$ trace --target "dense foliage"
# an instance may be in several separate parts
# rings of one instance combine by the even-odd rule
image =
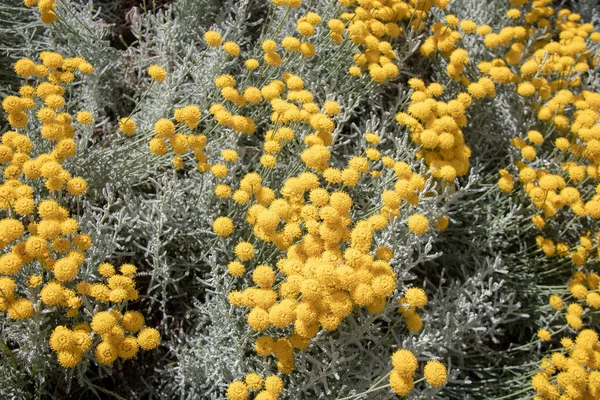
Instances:
[[[546,0],[349,0],[129,1],[7,0],[0,5],[0,135],[0,398],[337,399],[600,399],[600,271],[600,167],[600,5],[597,0],[561,2]]]

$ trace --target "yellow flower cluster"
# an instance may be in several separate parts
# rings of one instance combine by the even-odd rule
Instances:
[[[267,376],[263,379],[258,373],[250,373],[245,376],[244,381],[234,381],[229,384],[226,392],[229,400],[244,400],[248,399],[250,395],[250,391],[255,392],[254,400],[277,400],[284,388],[284,384],[281,378],[276,375],[271,375]]]
[[[448,102],[436,101],[435,97],[443,95],[443,87],[436,82],[426,86],[423,81],[417,78],[409,79],[409,84],[414,91],[411,97],[411,103],[406,112],[401,112],[396,115],[396,120],[400,125],[407,126],[410,130],[412,140],[422,148],[417,154],[417,158],[423,158],[428,166],[433,169],[431,173],[435,178],[440,178],[449,183],[454,181],[457,176],[463,176],[468,172],[471,150],[465,143],[461,128],[465,126],[468,122],[465,114],[466,108],[471,105],[472,99],[467,93],[460,93],[456,98]]]
[[[577,271],[569,281],[568,286],[569,291],[574,300],[566,306],[566,320],[568,324],[572,329],[577,331],[582,329],[583,325],[582,317],[585,311],[584,306],[595,310],[600,308],[600,293],[597,292],[600,288],[600,276],[594,272],[586,273],[582,271]],[[556,311],[565,309],[565,306],[560,296],[554,293],[550,298],[550,305]]]
[[[54,0],[23,0],[24,5],[27,7],[33,7],[37,6],[37,7],[41,13],[40,18],[43,23],[48,24],[55,22],[58,18],[57,14],[54,11],[56,4]]]
[[[418,362],[415,356],[410,350],[400,349],[395,352],[391,357],[393,368],[390,374],[390,386],[395,393],[403,397],[408,396],[414,386],[414,377],[418,367]],[[428,361],[424,368],[424,378],[432,387],[440,387],[446,383],[447,379],[447,371],[445,366],[439,361]]]
[[[496,33],[488,26],[468,27],[482,37],[483,45],[488,48],[492,59],[479,61],[477,71],[472,68],[456,69],[457,57],[468,67],[468,55],[461,49],[454,50],[450,56],[449,75],[467,85],[469,93],[474,97],[483,97],[486,88],[477,86],[484,79],[514,91],[536,118],[521,135],[512,139],[511,143],[520,158],[514,165],[500,170],[499,189],[504,192],[512,192],[518,184],[537,212],[532,218],[533,226],[544,233],[536,237],[537,246],[547,256],[569,258],[575,267],[583,268],[596,257],[598,238],[594,237],[595,220],[600,218],[600,198],[594,185],[599,176],[598,165],[600,158],[600,129],[599,118],[600,94],[581,89],[583,75],[598,62],[590,45],[600,40],[600,33],[593,32],[593,25],[581,22],[581,16],[566,9],[556,11],[549,0],[531,1],[510,1],[515,7],[506,12],[509,18],[522,21],[522,25],[504,27]],[[600,394],[600,375],[597,371],[598,337],[593,330],[582,330],[575,343],[565,337],[561,342],[568,354],[556,352],[541,362],[542,371],[532,378],[532,384],[540,399],[569,398],[598,398]],[[600,307],[599,275],[579,270],[567,284],[571,295],[575,300],[566,306],[559,295],[550,295],[550,305],[556,311],[566,309],[566,321],[571,330],[580,331],[583,327],[584,304],[595,309]],[[550,233],[562,230],[572,220],[577,220],[583,227],[577,243],[553,239]],[[538,336],[541,341],[552,341],[552,335],[547,329],[539,329]],[[549,30],[553,35],[540,35],[541,30]],[[453,62],[452,56],[460,51]],[[470,83],[474,79],[479,79],[478,83]]]
[[[73,368],[81,361],[82,357],[92,346],[98,337],[100,341],[95,347],[95,358],[100,364],[110,365],[118,358],[125,360],[133,358],[140,348],[147,350],[155,349],[158,345],[160,340],[160,334],[156,329],[144,327],[144,318],[138,311],[128,311],[123,315],[116,309],[108,311],[101,311],[94,314],[90,325],[83,323],[75,325],[72,330],[62,325],[55,328],[50,338],[50,347],[56,352],[59,363],[66,368]],[[138,337],[133,336],[136,332]]]
[[[422,319],[416,311],[416,309],[421,309],[428,303],[428,299],[424,290],[420,288],[408,288],[403,297],[399,300],[401,304],[399,311],[406,320],[406,327],[412,332],[417,333],[422,329],[423,325]]]
[[[103,263],[98,266],[99,273],[107,283],[96,283],[92,284],[86,283],[80,283],[77,287],[78,293],[94,298],[97,302],[104,303],[120,303],[125,300],[132,301],[137,300],[139,295],[135,287],[135,282],[132,277],[137,272],[137,268],[131,264],[122,264],[119,269],[122,274],[117,274],[113,265],[108,263]]]
[[[74,74],[76,70],[86,74],[93,72],[92,65],[80,57],[70,58],[63,58],[60,54],[52,52],[41,52],[40,57],[43,64],[35,64],[31,59],[21,59],[16,62],[14,68],[20,77],[39,79],[35,87],[27,84],[20,88],[20,96],[7,96],[2,102],[2,107],[7,114],[9,122],[14,129],[21,129],[27,126],[30,117],[26,112],[41,104],[35,104],[38,99],[42,104],[35,114],[41,125],[41,134],[47,140],[55,143],[52,152],[42,154],[32,160],[31,155],[33,146],[27,136],[13,131],[4,133],[0,147],[0,162],[9,164],[4,169],[4,176],[11,180],[15,179],[22,173],[29,179],[44,178],[45,187],[51,191],[59,191],[66,187],[71,194],[78,195],[85,193],[88,184],[80,177],[73,178],[70,173],[62,168],[61,163],[75,154],[76,145],[73,139],[75,129],[72,118],[68,113],[59,111],[65,106],[65,86],[74,81]],[[84,114],[77,117],[87,123],[89,118]]]
[[[244,230],[237,209],[244,210],[243,217],[253,233],[233,246],[235,257],[226,267],[232,277],[243,277],[248,271],[255,286],[228,294],[231,304],[248,308],[247,319],[251,330],[266,333],[255,340],[255,351],[262,356],[275,355],[280,373],[290,374],[294,368],[294,351],[306,348],[320,329],[334,331],[356,306],[365,307],[372,313],[380,312],[396,287],[396,276],[390,263],[394,253],[386,246],[375,246],[375,235],[400,215],[401,207],[417,206],[427,178],[411,170],[410,165],[383,154],[377,147],[381,140],[375,132],[364,134],[364,154],[348,158],[345,168],[333,165],[330,147],[334,141],[335,119],[342,107],[334,100],[317,101],[303,78],[295,74],[273,72],[261,82],[262,74],[253,73],[261,64],[256,58],[248,58],[244,63],[249,75],[239,78],[222,73],[213,80],[221,98],[208,107],[209,116],[203,125],[206,135],[199,135],[201,146],[195,149],[198,171],[211,173],[216,180],[215,195],[221,199],[232,199],[236,211],[216,218],[212,226],[217,237],[228,238]],[[374,80],[380,83],[399,74],[390,40],[402,34],[401,22],[409,22],[412,29],[422,29],[431,5],[416,1],[386,1],[359,5],[348,1],[341,4],[354,10],[328,21],[332,42],[340,44],[345,33],[364,51],[355,55],[350,74],[360,75],[361,68],[368,68]],[[412,79],[413,103],[406,114],[399,114],[398,119],[411,126],[413,139],[424,147],[418,156],[433,166],[432,174],[449,182],[468,171],[470,150],[465,144],[460,128],[466,125],[465,111],[472,99],[466,92],[447,103],[435,99],[443,95],[443,87],[436,83],[426,86],[419,79]],[[209,134],[216,129],[240,135],[251,134],[267,121],[258,169],[245,174],[237,182],[230,177],[231,164],[239,161],[236,149],[221,150],[221,159],[208,161],[204,152]],[[295,22],[299,38],[287,35],[280,43],[271,39],[262,41],[264,68],[279,67],[294,56],[312,57],[316,50],[308,40],[317,34],[323,20],[317,13],[308,12]],[[368,180],[375,180],[384,174],[389,175],[391,187],[381,192],[381,207],[360,219],[353,219],[351,189]],[[156,122],[150,148],[155,155],[164,155],[168,150],[166,141],[180,135],[181,154],[186,151],[185,140],[195,136],[175,132],[179,129],[172,120],[164,118]],[[400,310],[410,331],[419,332],[423,323],[415,309],[426,306],[427,297],[422,289],[410,288],[402,299]],[[297,155],[301,173],[289,173],[281,187],[271,186],[269,177],[287,146]],[[237,57],[242,53],[236,42],[225,41],[217,31],[208,31],[204,36],[207,46],[224,51],[228,56]],[[247,399],[250,390],[260,390],[260,383],[248,380],[231,382],[227,392],[230,399]],[[430,219],[424,215],[415,213],[404,217],[409,231],[421,236],[430,230]],[[281,253],[274,265],[259,260],[268,246]],[[253,120],[258,109],[270,109],[269,121]],[[434,226],[445,230],[449,219],[440,216]],[[275,5],[296,8],[301,2],[277,1]],[[257,394],[256,398],[273,398],[268,389]],[[437,7],[445,8],[448,1],[433,1]],[[198,109],[198,117],[189,128],[195,129],[201,116]],[[440,375],[432,366],[430,376]],[[275,330],[287,330],[282,338]]]
[[[65,104],[66,87],[74,81],[76,70],[86,74],[93,72],[93,66],[80,57],[66,58],[55,52],[41,52],[40,57],[42,64],[37,64],[29,59],[18,60],[14,67],[16,73],[29,81],[19,89],[19,96],[8,96],[2,100],[2,106],[14,131],[4,132],[0,146],[0,164],[6,181],[0,186],[0,206],[10,217],[0,220],[0,276],[0,289],[0,311],[7,312],[10,319],[24,319],[57,307],[66,308],[66,317],[73,318],[78,316],[83,305],[95,300],[97,315],[109,315],[115,322],[109,330],[95,329],[103,317],[94,318],[91,328],[84,323],[70,329],[62,325],[56,326],[49,340],[51,348],[56,352],[59,363],[67,369],[78,364],[93,342],[91,331],[107,335],[96,348],[96,356],[99,362],[107,363],[114,353],[124,359],[133,357],[139,348],[152,349],[158,345],[160,336],[154,328],[143,328],[136,339],[126,338],[116,322],[121,322],[125,330],[136,332],[142,328],[143,318],[138,312],[128,312],[123,316],[115,309],[108,312],[99,310],[96,305],[111,302],[123,308],[124,301],[137,299],[138,295],[132,278],[137,269],[131,264],[121,264],[120,274],[115,274],[115,268],[107,262],[99,266],[99,274],[107,279],[107,284],[99,283],[91,284],[82,279],[79,273],[86,257],[85,253],[92,245],[92,239],[88,234],[78,233],[79,225],[76,219],[70,216],[70,211],[53,198],[62,199],[63,190],[75,196],[83,195],[87,189],[87,182],[82,178],[73,176],[61,166],[65,160],[75,154],[76,145],[73,139],[76,129],[71,114],[61,111]],[[53,145],[52,150],[33,157],[34,147],[26,131],[29,119],[28,111],[41,122],[41,136]],[[54,195],[52,199],[44,199],[42,192],[36,196],[34,187],[24,182],[43,178],[46,189]],[[93,115],[82,109],[75,118],[82,126],[93,123]],[[19,298],[16,290],[26,283],[30,287],[29,298]],[[42,198],[37,204],[34,198]]]
[[[489,48],[500,48],[513,42],[504,60],[500,58],[479,64],[479,70],[500,84],[514,84],[516,91],[537,116],[538,126],[527,131],[525,138],[515,137],[510,143],[519,150],[522,160],[515,163],[515,170],[519,184],[539,213],[532,218],[532,222],[537,229],[542,230],[560,226],[565,217],[578,219],[585,226],[578,243],[557,242],[545,235],[539,235],[536,239],[538,247],[548,256],[569,257],[575,266],[582,267],[593,256],[597,241],[590,232],[596,219],[600,218],[600,199],[595,187],[588,187],[599,177],[598,166],[600,159],[600,126],[599,120],[600,94],[581,89],[581,75],[596,64],[589,46],[590,42],[600,41],[600,33],[592,32],[593,25],[580,22],[582,18],[566,9],[555,12],[553,8],[543,7],[549,2],[534,2],[529,12],[525,13],[526,26],[503,28],[513,33],[486,34],[484,41]],[[525,39],[538,30],[549,26],[557,32],[559,40],[551,40],[546,36],[539,38],[533,46],[534,51],[530,57],[522,57]],[[502,191],[509,192],[515,188],[515,179],[509,169],[503,169],[498,184]],[[550,154],[557,156],[559,169],[554,171],[539,167],[539,160]],[[573,314],[571,326],[581,330],[581,321]]]
[[[566,336],[560,340],[564,350],[553,352],[550,357],[543,358],[540,363],[541,371],[532,376],[532,385],[539,399],[577,398],[586,399],[593,399],[600,398],[600,346],[597,333],[589,328],[580,332],[574,341]]]
[[[430,10],[434,6],[444,9],[448,4],[448,0],[423,1],[415,0],[406,1],[391,0],[376,2],[357,2],[353,0],[340,0],[339,3],[348,9],[337,18],[329,19],[328,24],[331,40],[337,44],[343,43],[343,36],[346,32],[350,40],[362,50],[354,55],[354,65],[349,67],[349,73],[354,76],[360,76],[363,69],[368,69],[370,75],[373,80],[379,83],[395,78],[399,75],[399,70],[394,61],[397,57],[391,43],[394,39],[399,37],[404,31],[403,24],[407,23],[407,27],[419,31],[423,30]]]
[[[165,155],[170,149],[175,155],[172,159],[172,163],[176,169],[182,169],[184,165],[182,156],[192,149],[198,162],[197,167],[199,171],[207,171],[206,157],[204,150],[206,143],[206,136],[202,134],[193,134],[201,119],[200,107],[193,105],[188,105],[174,110],[174,123],[171,119],[163,118],[155,122],[154,129],[155,134],[149,143],[150,152],[158,156]],[[184,133],[186,129],[192,133]]]
[[[8,312],[8,317],[14,320],[18,320],[30,318],[34,312],[34,308],[32,302],[25,298],[15,298],[16,282],[10,277],[2,276],[4,277],[0,277],[0,312]]]
[[[347,168],[340,170],[330,166],[330,146],[335,125],[330,116],[340,112],[339,105],[331,101],[322,105],[323,113],[315,103],[302,103],[300,91],[309,95],[301,78],[290,74],[283,78],[288,91],[284,101],[280,96],[285,93],[273,86],[275,96],[270,100],[273,111],[270,121],[287,124],[267,131],[264,144],[265,154],[261,159],[266,174],[273,165],[265,163],[264,156],[273,156],[273,164],[282,148],[296,137],[292,124],[304,123],[314,131],[304,136],[305,149],[299,155],[308,171],[288,178],[279,192],[281,196],[263,183],[263,177],[255,172],[246,173],[232,197],[240,206],[255,200],[246,211],[246,221],[252,226],[254,242],[242,241],[235,246],[234,252],[237,258],[227,266],[232,276],[242,276],[246,270],[244,263],[255,259],[257,240],[272,244],[286,255],[277,261],[280,279],[276,280],[275,268],[264,263],[255,267],[251,275],[256,287],[230,293],[229,298],[232,304],[249,308],[248,323],[253,330],[261,332],[272,327],[282,329],[293,324],[292,337],[275,339],[269,336],[262,336],[256,342],[257,353],[264,356],[275,354],[280,372],[289,373],[293,368],[293,350],[304,348],[320,329],[335,330],[343,319],[350,314],[355,306],[365,306],[374,314],[384,307],[386,299],[395,289],[396,276],[389,262],[394,255],[388,247],[379,247],[371,254],[374,235],[398,215],[403,200],[412,205],[418,204],[418,192],[424,188],[424,177],[414,173],[406,163],[394,161],[390,156],[381,157],[376,147],[381,139],[372,132],[366,134],[367,157],[350,157]],[[355,186],[366,176],[376,177],[375,164],[379,160],[394,173],[395,189],[383,191],[381,212],[353,223],[350,213],[354,203],[345,188]],[[421,235],[430,227],[424,215],[412,215],[408,222],[409,229]],[[221,217],[214,222],[215,233],[225,236],[231,227],[229,219]],[[416,307],[423,307],[427,300],[425,294],[408,290],[409,302]],[[417,315],[412,308],[405,313],[415,332]],[[299,113],[299,118],[294,118],[290,111]],[[279,281],[277,292],[272,288]],[[301,110],[294,102],[302,104]]]

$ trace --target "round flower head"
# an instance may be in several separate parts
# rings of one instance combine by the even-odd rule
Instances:
[[[23,298],[16,300],[9,305],[8,310],[8,318],[15,320],[20,320],[30,318],[34,312],[34,308],[32,303],[28,299]]]
[[[77,177],[70,179],[67,183],[67,191],[71,194],[77,196],[84,194],[87,190],[87,183],[83,178],[79,177]]]
[[[551,340],[552,336],[550,332],[548,330],[544,329],[539,329],[537,333],[537,334],[541,341],[547,341]]]
[[[424,376],[427,382],[431,385],[435,387],[439,387],[445,384],[447,380],[447,371],[445,366],[441,362],[437,361],[428,361],[424,369]]]
[[[253,390],[258,390],[262,388],[263,383],[263,379],[256,373],[250,373],[245,376],[245,382],[248,387],[249,388]]]
[[[258,68],[259,66],[259,61],[256,59],[252,58],[245,61],[244,65],[248,70],[252,71]]]
[[[92,319],[91,326],[92,330],[97,333],[102,334],[109,332],[116,324],[117,322],[113,314],[106,311],[102,311],[95,314]]]
[[[233,276],[235,277],[239,277],[243,275],[245,271],[245,269],[244,265],[239,262],[235,261],[228,263],[228,273]]]
[[[217,47],[221,45],[222,38],[220,34],[218,32],[214,31],[208,31],[204,34],[204,38],[208,45],[212,47]]]
[[[230,218],[226,217],[218,217],[213,223],[213,230],[218,236],[227,237],[233,232],[234,228],[233,222]]]
[[[128,136],[132,136],[135,132],[136,128],[136,124],[134,120],[130,118],[126,117],[120,119],[119,124],[119,128],[124,134]]]
[[[127,330],[131,332],[138,332],[144,325],[144,316],[140,313],[136,311],[128,311],[123,315],[123,319],[121,322],[123,323],[123,327]]]
[[[42,289],[40,293],[41,298],[43,303],[49,306],[59,305],[64,299],[63,288],[60,283],[54,281],[45,285]]]
[[[121,342],[117,347],[118,357],[125,359],[130,359],[134,357],[137,353],[139,348],[135,337],[127,336]]]
[[[426,295],[423,289],[419,288],[409,288],[406,292],[404,296],[407,302],[412,306],[419,308],[423,308],[427,304],[428,300]]]
[[[35,64],[32,60],[25,58],[21,59],[20,59],[14,64],[14,69],[17,74],[22,77],[28,77],[35,74],[36,72],[36,66]]]
[[[265,389],[270,392],[277,395],[283,391],[283,383],[282,379],[278,376],[274,375],[270,375],[265,378],[264,383]]]
[[[115,267],[111,264],[107,263],[103,263],[98,266],[98,272],[104,277],[110,277],[114,275],[115,273]]]
[[[411,231],[419,235],[427,232],[429,228],[429,223],[428,218],[421,214],[413,214],[408,219],[408,226]]]
[[[138,268],[133,265],[128,263],[125,264],[122,264],[119,268],[120,271],[122,275],[129,277],[130,277],[136,274]]]
[[[57,358],[62,367],[67,368],[72,368],[76,366],[81,360],[81,354],[77,352],[66,350],[68,351],[59,351],[57,354]]]
[[[253,280],[255,284],[256,284],[262,288],[267,288],[271,287],[274,283],[275,279],[275,274],[274,270],[270,266],[264,265],[259,265],[254,271],[252,275]]]
[[[154,80],[158,82],[162,82],[166,79],[167,75],[167,74],[164,68],[158,65],[154,64],[148,68],[148,73],[151,77]]]
[[[234,251],[237,257],[242,261],[248,261],[254,257],[254,247],[251,243],[247,242],[239,242],[235,247]]]
[[[81,111],[77,113],[76,120],[83,125],[88,125],[92,123],[93,121],[93,117],[91,113],[87,111]]]
[[[410,309],[402,315],[405,317],[406,326],[408,330],[414,333],[420,332],[423,327],[423,323],[422,319],[419,315],[414,309]]]
[[[95,353],[96,358],[99,363],[106,365],[110,365],[117,359],[118,355],[118,350],[116,346],[111,343],[106,341],[102,341],[96,348]]]
[[[39,275],[32,275],[30,276],[29,276],[27,284],[28,284],[28,286],[33,288],[38,287],[41,285],[42,281],[42,277]]]
[[[137,340],[140,347],[145,350],[150,350],[154,349],[159,346],[160,340],[160,333],[154,328],[144,328],[138,333]]]
[[[62,282],[70,281],[75,278],[79,271],[79,267],[76,261],[71,257],[65,257],[58,260],[54,263],[54,274],[57,279]]]
[[[239,45],[234,42],[230,41],[223,43],[223,50],[229,55],[233,57],[237,57],[240,53],[240,49]]]
[[[67,350],[71,348],[74,340],[73,336],[73,332],[64,326],[59,325],[54,329],[49,341],[50,346],[54,351],[58,351]]]
[[[391,371],[389,380],[391,389],[399,396],[406,396],[410,393],[414,386],[414,378],[411,376],[403,376],[395,369]]]
[[[393,353],[392,357],[392,364],[395,370],[403,376],[406,377],[412,377],[415,373],[417,369],[418,365],[417,360],[413,353],[409,350],[405,349],[400,349]]]
[[[254,307],[247,316],[248,323],[251,328],[256,331],[263,331],[267,329],[270,325],[268,313],[267,311],[259,307]]]
[[[169,120],[165,118],[161,118],[154,124],[154,129],[156,133],[156,137],[161,138],[170,138],[174,136],[175,132],[175,127],[174,123]]]
[[[159,156],[165,155],[168,151],[168,147],[166,141],[160,138],[152,138],[149,142],[149,147],[151,152],[156,155]]]
[[[239,381],[232,381],[227,388],[227,396],[229,400],[246,400],[250,394],[247,387],[243,382]]]

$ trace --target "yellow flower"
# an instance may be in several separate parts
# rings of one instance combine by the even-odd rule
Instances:
[[[537,334],[541,341],[547,341],[551,340],[552,336],[550,332],[548,330],[544,329],[539,329],[537,333]]]
[[[73,332],[64,326],[58,325],[53,331],[50,337],[49,342],[51,348],[55,351],[59,351],[68,350],[72,347],[74,339]]]
[[[424,376],[427,382],[431,385],[435,387],[439,387],[445,384],[447,380],[447,371],[445,366],[441,362],[437,361],[428,361],[424,369]]]
[[[475,32],[477,28],[477,27],[476,23],[470,20],[462,20],[460,23],[460,29],[461,29],[466,33],[471,34]]]
[[[8,317],[14,320],[20,320],[30,318],[34,312],[34,308],[32,303],[28,299],[22,298],[9,303],[11,304],[8,307]]]
[[[428,299],[423,289],[419,288],[409,288],[405,293],[404,297],[408,303],[412,306],[419,308],[423,308],[427,303]]]
[[[39,286],[42,282],[42,277],[39,275],[30,275],[27,282],[28,286],[34,288]]]
[[[509,9],[506,13],[506,15],[508,18],[515,19],[519,18],[521,15],[521,11],[515,8],[511,9]]]
[[[93,117],[91,113],[87,111],[81,111],[77,113],[76,120],[83,125],[88,125],[92,123],[93,121]]]
[[[252,275],[253,280],[255,284],[262,288],[268,288],[272,287],[275,281],[275,274],[273,268],[267,265],[258,265],[255,269]]]
[[[115,273],[115,268],[112,264],[108,263],[103,263],[98,266],[98,272],[104,277],[110,277],[114,275]]]
[[[145,350],[150,350],[154,349],[159,346],[160,340],[160,333],[154,328],[150,328],[146,327],[148,328],[144,328],[138,333],[137,340],[140,347]]]
[[[156,135],[156,137],[161,138],[172,138],[175,133],[175,127],[174,123],[169,120],[165,118],[161,118],[154,124],[154,128]]]
[[[234,381],[228,385],[226,393],[229,400],[246,400],[250,394],[247,387],[243,382],[239,381]]]
[[[41,298],[43,303],[49,306],[57,305],[63,302],[64,297],[63,292],[63,288],[59,282],[54,281],[50,282],[43,287],[40,293]]]
[[[270,325],[269,316],[267,311],[259,307],[255,307],[248,313],[247,318],[249,326],[254,330],[259,332],[267,329]]]
[[[91,326],[92,330],[97,333],[102,334],[107,333],[115,326],[117,322],[113,314],[106,311],[102,311],[95,314],[92,319]]]
[[[67,191],[71,194],[77,196],[84,194],[87,190],[87,183],[83,178],[79,177],[77,177],[70,179],[67,183]]]
[[[54,263],[54,274],[57,279],[62,282],[70,281],[76,277],[79,271],[79,267],[76,261],[71,257],[65,257],[58,260]]]
[[[389,380],[391,389],[399,396],[406,396],[410,393],[414,386],[414,378],[411,376],[405,376],[400,374],[397,369],[391,371]]]
[[[65,368],[72,368],[76,366],[81,360],[81,353],[68,350],[64,351],[58,351],[57,356],[58,362]]]
[[[228,263],[228,273],[233,276],[235,277],[239,277],[243,275],[245,271],[245,269],[244,265],[239,262],[235,261]]]
[[[0,274],[13,275],[20,271],[24,264],[23,259],[16,254],[11,253],[7,253],[0,256]]]
[[[270,375],[265,378],[264,383],[265,389],[269,392],[273,394],[277,395],[283,391],[283,382],[281,378],[275,375]]]
[[[35,74],[36,72],[36,64],[31,60],[27,58],[24,58],[19,60],[15,63],[14,68],[15,72],[20,76],[25,78]]]
[[[131,336],[126,336],[123,340],[117,347],[118,357],[124,359],[128,359],[133,358],[137,354],[138,350],[138,344],[135,337]]]
[[[136,124],[134,120],[128,117],[125,117],[120,119],[119,124],[119,128],[124,134],[128,136],[132,136],[135,132],[136,128]]]
[[[530,82],[521,82],[517,87],[517,92],[522,96],[527,97],[531,96],[535,94],[536,90],[535,86]]]
[[[252,71],[258,68],[259,66],[259,61],[253,58],[252,58],[245,61],[244,65],[248,70]]]
[[[233,232],[234,228],[233,222],[230,218],[226,217],[218,217],[213,223],[213,230],[218,236],[227,237]]]
[[[408,219],[408,228],[413,232],[419,235],[423,234],[427,232],[429,228],[429,223],[428,218],[421,214],[413,214]]]
[[[220,184],[215,187],[215,191],[214,191],[216,196],[223,199],[228,198],[231,196],[231,187],[228,185],[224,184]],[[247,192],[240,191],[236,191],[236,193],[241,192],[245,193]],[[238,202],[239,203],[240,202],[236,200],[236,202]],[[248,195],[248,199],[249,201],[249,197]]]
[[[297,30],[299,34],[306,37],[310,37],[314,35],[316,31],[314,26],[308,22],[304,21],[302,21],[297,23]]]
[[[164,68],[156,64],[152,64],[148,69],[148,73],[151,77],[154,80],[158,82],[162,82],[166,79],[167,75],[167,74]]]
[[[239,45],[234,42],[230,41],[223,43],[223,50],[229,55],[235,57],[239,55],[240,53],[240,49]]]
[[[217,47],[220,46],[222,39],[221,35],[218,32],[214,31],[208,31],[204,34],[204,38],[209,46],[213,47]]]
[[[248,387],[249,388],[253,390],[258,390],[262,388],[263,384],[263,379],[256,373],[250,373],[245,376],[245,382]]]
[[[211,167],[211,171],[214,176],[218,178],[225,178],[228,172],[228,169],[224,164],[218,163],[216,164],[215,164]]]
[[[406,326],[408,330],[414,333],[416,333],[420,332],[423,327],[423,322],[421,317],[412,309],[403,314],[406,320]]]
[[[102,341],[96,348],[95,353],[96,358],[99,363],[106,365],[110,365],[117,359],[118,355],[118,350],[116,346],[111,343],[106,341]]]
[[[393,366],[395,371],[404,377],[412,377],[415,373],[417,369],[418,365],[417,360],[413,353],[409,350],[404,349],[400,349],[393,353],[391,357]]]
[[[161,156],[167,153],[168,149],[167,144],[163,139],[159,138],[152,138],[149,142],[149,147],[151,152],[157,156]]]

